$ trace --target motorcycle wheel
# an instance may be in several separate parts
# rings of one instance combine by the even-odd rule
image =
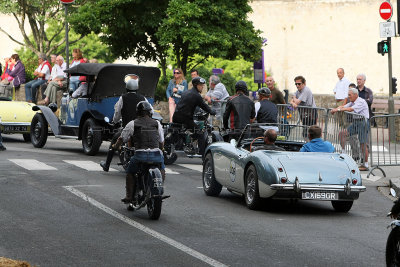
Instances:
[[[168,139],[165,140],[165,146],[164,144],[165,151],[163,157],[164,155],[164,164],[167,165],[173,164],[177,159],[177,154],[171,152],[171,141]]]
[[[400,228],[398,227],[394,227],[396,228],[393,228],[388,237],[387,243],[386,246],[386,265],[389,266],[400,266]]]
[[[128,152],[126,151],[122,149],[122,150],[118,152],[119,157],[120,161],[121,164],[124,169],[125,170],[126,170],[129,164],[130,158],[131,157],[130,153],[126,153]]]
[[[156,198],[151,198],[147,203],[147,209],[149,218],[153,220],[158,220],[161,214],[162,202],[162,201],[161,197],[154,197]]]

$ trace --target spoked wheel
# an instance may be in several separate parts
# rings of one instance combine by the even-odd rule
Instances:
[[[31,124],[31,129],[30,134],[31,142],[35,148],[42,148],[45,144],[47,140],[48,132],[48,125],[46,120],[43,114],[39,113],[36,113],[33,118]]]
[[[167,139],[166,138],[164,147],[165,151],[163,157],[164,155],[164,164],[167,165],[173,164],[177,159],[177,154],[174,152],[172,152],[172,144],[170,139]]]
[[[259,208],[261,200],[259,194],[258,181],[258,177],[255,166],[251,165],[247,170],[246,172],[245,187],[245,198],[246,204],[248,208],[253,210]]]
[[[101,129],[92,118],[88,118],[85,122],[83,126],[82,135],[82,143],[83,149],[85,154],[90,155],[94,155],[98,152],[101,145],[102,141]]]
[[[393,229],[392,230],[389,235],[388,238],[386,246],[386,265],[389,266],[400,266],[400,228],[398,227],[397,227]]]
[[[205,158],[203,165],[203,189],[207,196],[218,196],[220,193],[222,189],[222,185],[217,182],[215,178],[214,171],[213,161],[211,153],[208,153]]]
[[[160,197],[152,197],[154,198],[150,198],[147,203],[147,209],[149,218],[153,220],[158,220],[161,214],[162,204],[162,198]]]
[[[130,160],[131,157],[133,156],[130,150],[126,149],[121,149],[118,153],[120,161],[121,164],[125,171],[128,168]]]
[[[351,208],[353,204],[353,201],[331,201],[332,205],[336,212],[342,212],[347,213]]]

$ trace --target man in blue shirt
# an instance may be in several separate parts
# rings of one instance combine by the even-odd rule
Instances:
[[[336,150],[335,149],[331,143],[327,141],[323,141],[321,137],[322,135],[322,131],[320,127],[316,125],[312,125],[308,130],[308,137],[310,141],[309,143],[304,144],[300,150],[300,152],[327,152],[332,153]]]

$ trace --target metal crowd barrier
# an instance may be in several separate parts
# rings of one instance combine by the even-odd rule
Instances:
[[[369,121],[362,115],[351,112],[336,112],[335,114],[331,114],[331,109],[327,109],[327,121],[324,133],[324,139],[332,143],[335,148],[336,152],[345,153],[351,156],[358,164],[362,164],[366,160],[368,160],[369,128],[370,128]]]
[[[302,142],[306,142],[308,132],[308,128],[313,125],[317,125],[324,129],[326,118],[326,109],[317,107],[315,108],[303,106],[299,106],[295,109],[289,104],[278,104],[278,119],[280,135],[284,135],[287,141],[291,141]]]
[[[371,136],[369,145],[370,149],[370,157],[371,169],[368,175],[372,174],[373,170],[378,169],[383,173],[384,177],[387,177],[381,166],[396,166],[400,165],[400,149],[399,145],[400,141],[400,114],[390,114],[388,115],[380,115],[371,117],[371,122],[374,122],[374,127],[371,128]],[[388,128],[388,121],[393,120],[394,129]],[[390,138],[394,136],[394,139]]]

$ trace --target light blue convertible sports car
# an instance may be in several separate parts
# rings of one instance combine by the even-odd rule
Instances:
[[[262,134],[267,126],[259,124],[246,126],[237,142],[234,138],[230,143],[224,142],[213,143],[206,149],[203,164],[203,187],[206,194],[210,196],[218,196],[223,185],[230,191],[244,196],[248,208],[256,209],[260,206],[262,198],[317,200],[331,201],[333,207],[336,211],[347,212],[351,209],[354,200],[359,198],[359,193],[367,190],[362,184],[360,172],[357,165],[352,158],[345,154],[314,152],[298,152],[305,141],[300,140],[296,141],[287,141],[282,135],[275,143],[287,151],[259,150],[253,149],[263,144]]]

